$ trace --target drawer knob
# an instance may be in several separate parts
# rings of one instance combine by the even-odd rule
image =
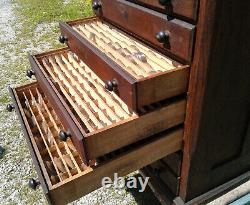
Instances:
[[[60,36],[59,38],[59,42],[63,44],[68,41],[68,38],[65,36]]]
[[[171,4],[171,0],[159,0],[159,4],[165,6],[169,4],[170,2]]]
[[[29,70],[26,72],[26,76],[30,78],[33,78],[31,77],[36,74],[35,73],[33,70]]]
[[[118,85],[117,81],[114,79],[112,80],[108,80],[105,85],[105,88],[109,91],[115,91]]]
[[[12,104],[8,104],[6,107],[7,111],[12,112],[15,108]]]
[[[92,5],[93,10],[97,11],[97,10],[101,8],[101,2],[97,1],[94,1]]]
[[[36,189],[40,184],[40,182],[32,178],[30,179],[29,180],[29,187],[34,190],[36,190]]]
[[[64,141],[68,141],[66,140],[70,137],[70,133],[69,132],[61,131],[60,130],[59,135],[60,140]]]
[[[156,34],[156,39],[159,41],[157,42],[163,43],[167,42],[169,38],[169,33],[165,31],[161,31]]]

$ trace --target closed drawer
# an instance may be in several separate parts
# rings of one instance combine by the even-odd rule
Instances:
[[[130,0],[128,1],[134,2],[161,12],[168,15],[173,16],[175,16],[179,18],[183,18],[185,20],[189,20],[196,21],[197,17],[198,5],[198,0]]]
[[[155,48],[165,54],[171,54],[181,59],[187,61],[191,63],[194,40],[195,26],[175,18],[173,19],[168,19],[167,15],[157,12],[127,1],[123,0],[113,0],[111,4],[109,0],[101,0],[101,4],[96,13],[99,17],[114,24],[115,25],[126,32],[135,36],[139,39],[143,40],[151,46]]]
[[[40,183],[48,200],[52,204],[65,204],[77,199],[101,186],[101,181],[103,177],[112,177],[115,172],[122,176],[143,167],[164,156],[180,150],[182,145],[182,140],[183,130],[181,127],[155,136],[140,144],[134,144],[123,149],[97,159],[95,165],[91,166],[86,165],[70,139],[63,143],[58,137],[58,132],[62,129],[66,129],[61,122],[53,107],[45,93],[37,83],[31,83],[14,89],[10,88],[10,92],[13,100],[14,106],[20,120],[31,155],[40,181],[34,180],[30,180],[29,185],[35,189]],[[145,157],[149,152],[151,157]]]
[[[106,82],[106,87],[111,91],[115,91],[124,102],[135,111],[137,111],[144,106],[175,96],[185,93],[187,90],[189,75],[189,66],[180,64],[175,61],[160,54],[154,50],[146,46],[117,29],[106,23],[101,22],[98,18],[90,18],[67,23],[60,23],[63,39],[67,39],[67,43],[71,50],[77,54],[102,80]]]
[[[60,133],[61,138],[65,138],[70,137],[84,160],[88,165],[89,161],[123,147],[180,124],[184,122],[186,103],[185,97],[171,101],[169,100],[146,107],[137,114],[131,111],[127,105],[114,93],[106,90],[104,82],[81,60],[67,48],[58,50],[34,56],[30,56],[30,61],[39,84],[52,104],[62,123],[67,129]]]

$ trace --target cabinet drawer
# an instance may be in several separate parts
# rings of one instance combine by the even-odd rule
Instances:
[[[66,129],[59,119],[52,105],[41,88],[37,83],[33,83],[16,88],[10,90],[16,111],[20,120],[32,157],[40,181],[34,180],[30,181],[30,186],[35,189],[40,183],[48,200],[52,204],[65,204],[77,199],[86,194],[102,186],[101,181],[103,177],[112,177],[115,172],[122,176],[141,168],[164,156],[180,150],[182,145],[182,140],[183,130],[181,127],[155,136],[140,144],[134,144],[123,149],[97,159],[95,165],[91,166],[86,165],[70,139],[64,142],[58,139],[58,132],[62,129]],[[150,158],[144,156],[150,152]]]
[[[108,24],[102,22],[97,18],[90,18],[67,23],[60,23],[61,27],[62,35],[67,39],[67,43],[71,50],[77,54],[102,80],[106,82],[106,87],[111,91],[115,91],[124,102],[135,111],[137,111],[144,106],[175,96],[185,93],[187,90],[189,75],[189,66],[180,64],[173,60],[162,55],[132,38]]]
[[[37,79],[43,90],[46,91],[46,95],[55,109],[61,119],[62,123],[66,129],[63,137],[69,135],[87,164],[88,161],[143,139],[184,122],[186,103],[185,97],[173,101],[167,100],[144,108],[137,114],[131,111],[125,103],[114,93],[106,90],[104,82],[81,60],[67,48],[59,50],[30,57],[30,61]]]
[[[146,42],[151,46],[152,46],[160,51],[165,54],[170,54],[174,55],[179,58],[186,61],[191,62],[194,39],[195,26],[193,25],[177,19],[168,19],[167,15],[157,12],[127,1],[123,0],[114,0],[111,5],[110,0],[101,0],[101,4],[96,13],[99,17],[103,19],[112,23],[121,29],[129,33]]]
[[[128,1],[134,2],[153,9],[159,11],[163,13],[171,16],[175,16],[179,18],[183,18],[185,20],[189,20],[196,21],[197,17],[198,5],[198,0],[130,0]]]

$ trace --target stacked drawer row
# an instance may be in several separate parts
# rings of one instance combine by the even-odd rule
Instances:
[[[27,72],[27,77],[35,76],[37,82],[10,89],[14,104],[7,107],[10,111],[15,108],[19,116],[39,177],[39,181],[32,179],[29,186],[36,188],[40,183],[48,199],[52,204],[64,204],[74,200],[88,193],[101,186],[101,178],[110,176],[115,172],[124,175],[155,162],[152,166],[154,170],[158,169],[160,159],[182,149],[183,124],[185,119],[186,101],[185,93],[187,92],[189,75],[189,63],[192,57],[194,26],[181,20],[173,19],[169,20],[165,14],[158,13],[161,9],[150,1],[137,1],[133,4],[131,1],[117,0],[110,3],[105,0],[93,2],[93,7],[96,11],[98,17],[89,18],[66,23],[60,23],[61,33],[60,42],[66,43],[68,47],[36,55],[30,56],[31,70]],[[181,13],[176,4],[172,17],[186,15],[185,11]],[[193,9],[187,19],[195,19],[195,5]],[[150,152],[150,157],[143,157]],[[143,25],[145,19],[150,21]],[[154,11],[147,8],[152,8],[159,11]]]

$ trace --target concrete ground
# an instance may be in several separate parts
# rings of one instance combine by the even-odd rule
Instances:
[[[22,134],[18,120],[14,113],[8,113],[5,109],[7,104],[11,102],[7,89],[7,85],[16,85],[30,81],[25,77],[25,73],[29,68],[29,64],[27,58],[27,53],[38,53],[60,46],[57,42],[58,34],[58,22],[46,23],[42,22],[36,26],[35,30],[22,32],[27,29],[16,14],[14,7],[18,6],[14,0],[0,0],[0,146],[3,146],[6,150],[4,155],[0,160],[0,204],[4,205],[7,204],[47,204],[41,189],[34,192],[27,187],[27,182],[30,177],[36,178],[36,174],[34,170],[29,152]],[[150,205],[158,205],[157,201],[149,190],[143,194],[135,194],[124,189],[120,190],[108,189],[101,188],[71,204],[98,205],[110,205],[114,204],[125,205],[131,204]],[[222,197],[210,203],[210,205],[225,204],[243,194],[250,191],[250,182],[248,182]]]

